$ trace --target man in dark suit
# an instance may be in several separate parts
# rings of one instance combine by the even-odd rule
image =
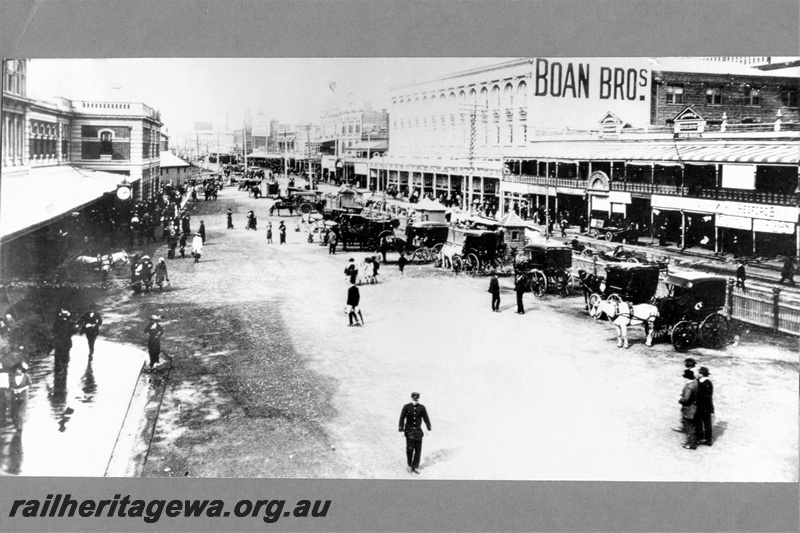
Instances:
[[[492,311],[499,312],[500,300],[500,290],[498,278],[496,276],[496,272],[492,270],[491,274],[490,283],[488,291],[492,294]]]
[[[89,346],[89,359],[91,360],[94,352],[94,348],[96,339],[99,334],[99,328],[103,323],[101,315],[96,310],[94,305],[92,305],[91,309],[82,316],[78,323],[80,329],[79,333],[85,335]]]
[[[418,403],[420,394],[412,391],[411,396],[412,402],[403,406],[399,421],[399,427],[398,431],[404,432],[406,440],[406,450],[408,469],[409,473],[419,474],[419,467],[421,455],[422,441],[424,434],[421,425],[423,420],[428,431],[431,432],[431,424],[425,406]]]
[[[712,415],[714,414],[713,395],[713,385],[708,377],[710,373],[706,367],[700,367],[698,381],[695,420],[694,420],[696,439],[699,444],[712,445],[713,438],[712,431]]]
[[[359,308],[360,298],[360,292],[354,281],[351,281],[351,286],[348,292],[347,302],[349,321],[349,326],[363,326],[363,317]]]

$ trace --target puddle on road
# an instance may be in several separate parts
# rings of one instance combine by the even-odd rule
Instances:
[[[103,476],[129,401],[143,359],[130,354],[131,348],[121,348],[98,339],[94,358],[90,362],[85,339],[75,336],[70,359],[64,371],[54,372],[54,359],[52,355],[32,360],[29,372],[32,381],[22,433],[8,426],[0,435],[0,472],[15,475],[40,475]]]

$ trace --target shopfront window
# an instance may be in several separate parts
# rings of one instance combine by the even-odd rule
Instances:
[[[720,87],[710,87],[706,89],[706,105],[721,105],[721,92],[722,92]]]
[[[747,105],[756,106],[760,106],[760,90],[755,88],[751,88],[748,93],[747,98]]]
[[[682,85],[667,85],[666,92],[666,102],[669,104],[682,104],[684,100],[683,98],[684,88]]]
[[[785,88],[781,90],[782,105],[785,107],[798,107],[798,88]]]

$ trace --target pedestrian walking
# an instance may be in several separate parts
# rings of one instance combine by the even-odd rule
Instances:
[[[279,222],[279,229],[278,227],[279,235],[279,242],[281,245],[286,243],[286,231],[287,233],[286,227],[284,221]]]
[[[500,300],[500,290],[498,278],[496,276],[496,272],[492,269],[488,292],[491,293],[492,297],[491,303],[493,312],[499,312]]]
[[[206,230],[204,225],[204,221],[201,220],[200,223],[199,227],[198,232],[202,239],[203,244],[205,244],[206,240]]]
[[[70,358],[70,351],[72,347],[72,336],[74,329],[71,317],[71,313],[65,309],[61,309],[58,314],[52,328],[52,334],[54,349],[55,372],[59,372],[64,369],[69,362]]]
[[[745,291],[745,284],[746,278],[745,263],[744,261],[740,261],[739,265],[736,272],[736,287],[742,289],[740,290]]]
[[[180,254],[180,258],[185,258],[185,251],[187,239],[188,235],[185,233],[181,233],[179,243],[180,248],[179,249]]]
[[[338,243],[338,237],[335,231],[330,231],[328,234],[328,243],[329,255],[336,255],[336,247]]]
[[[11,410],[10,408],[12,422],[18,433],[22,432],[24,419],[26,415],[28,399],[28,392],[31,386],[31,381],[30,377],[27,373],[27,365],[22,362],[15,364],[9,383],[9,388],[11,392]]]
[[[344,271],[345,275],[349,276],[349,281],[351,284],[355,284],[357,280],[358,274],[358,270],[355,263],[354,258],[350,258],[349,262]]]
[[[695,424],[695,434],[697,443],[711,446],[713,442],[712,417],[714,413],[713,396],[713,384],[708,377],[710,373],[707,367],[700,367],[698,380],[696,405]]]
[[[12,394],[9,387],[10,385],[10,378],[9,374],[5,369],[1,361],[0,363],[0,429],[5,428],[7,424],[7,412],[10,412],[12,398]]]
[[[684,360],[684,364],[685,370],[691,370],[694,374],[696,365],[697,364],[695,359],[690,357]],[[672,430],[680,433],[684,433],[685,429],[683,423],[683,419],[682,414],[677,426],[671,428]]]
[[[112,267],[112,258],[109,254],[105,255],[99,256],[101,274],[102,276],[102,285],[105,286],[107,282],[110,271]]]
[[[266,235],[267,243],[271,243],[273,242],[272,227],[272,223],[268,221],[266,229]]]
[[[161,350],[161,338],[164,332],[164,328],[161,326],[160,321],[163,317],[158,315],[152,315],[145,331],[148,335],[149,370],[152,371],[159,362]]]
[[[407,468],[409,473],[420,474],[419,467],[421,456],[422,444],[422,440],[425,434],[422,429],[422,422],[424,422],[429,433],[432,431],[430,420],[425,406],[419,403],[420,394],[416,392],[411,392],[411,403],[404,405],[401,411],[399,422],[399,432],[403,432],[406,439],[406,446]]]
[[[203,242],[202,238],[198,232],[194,237],[192,243],[191,249],[191,253],[194,259],[194,264],[199,262],[203,252]]]
[[[167,258],[171,259],[171,260],[175,258],[175,254],[178,243],[178,238],[176,233],[174,229],[170,229],[170,234],[167,241],[168,251]]]
[[[351,282],[351,287],[349,288],[346,306],[346,310],[349,320],[349,326],[364,326],[363,316],[359,307],[360,301],[360,292],[358,288],[355,284],[355,282]]]
[[[377,283],[380,266],[380,262],[378,257],[376,254],[372,259],[372,282],[373,284]]]
[[[795,271],[795,267],[792,256],[787,258],[783,265],[781,273],[781,277],[779,283],[783,284],[784,280],[788,280],[791,285],[795,285],[794,279]]]
[[[401,275],[403,275],[405,266],[408,262],[408,261],[403,252],[401,250],[400,255],[400,256],[398,260],[398,265]]]
[[[164,283],[169,283],[168,273],[166,264],[163,257],[161,257],[158,262],[155,268],[155,281],[159,288],[159,291],[163,291],[163,287]]]
[[[523,302],[523,295],[528,289],[525,277],[523,276],[519,276],[515,284],[515,289],[517,305],[517,314],[525,314]]]
[[[682,377],[686,380],[683,389],[680,399],[683,431],[686,435],[686,440],[682,446],[686,449],[696,449],[695,420],[696,412],[697,408],[696,403],[698,386],[693,370],[685,369]]]
[[[233,217],[233,213],[231,208],[228,208],[226,215],[227,219],[227,229],[234,229],[232,217]]]
[[[88,343],[89,351],[89,360],[93,356],[96,338],[99,334],[99,329],[103,322],[102,317],[99,312],[97,312],[93,304],[92,307],[78,320],[79,334],[85,335]]]

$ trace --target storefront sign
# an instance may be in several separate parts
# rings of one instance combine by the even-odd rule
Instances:
[[[368,170],[367,165],[366,163],[355,163],[354,166],[354,173],[358,175],[366,175]]]
[[[608,212],[610,209],[610,203],[608,197],[600,196],[592,196],[591,201],[591,211],[603,211]]]
[[[584,196],[584,189],[575,188],[561,187],[557,187],[555,191],[559,194],[571,195]]]
[[[794,234],[795,232],[796,224],[792,223],[773,220],[755,219],[753,221],[753,230],[757,232],[788,234]]]
[[[651,199],[651,206],[655,209],[680,210],[703,213],[711,213],[720,212],[716,210],[719,202],[713,200],[709,200],[671,196],[653,195]]]
[[[718,214],[715,218],[717,227],[721,227],[745,230],[752,230],[752,219],[744,217],[739,217],[730,215]]]
[[[628,204],[632,203],[631,196],[630,192],[612,191],[609,194],[609,199],[611,203],[622,204]]]
[[[756,219],[776,220],[794,223],[798,222],[798,215],[799,211],[797,207],[787,206],[779,206],[760,204],[753,204],[737,202],[718,202],[716,209],[717,213],[748,217]]]

